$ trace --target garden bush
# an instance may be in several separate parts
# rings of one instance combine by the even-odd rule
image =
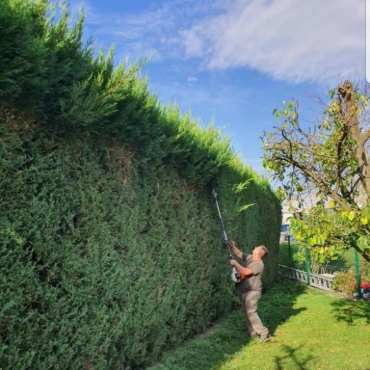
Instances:
[[[357,282],[355,273],[352,269],[347,271],[341,271],[336,273],[332,283],[332,289],[345,293],[352,296],[352,292],[356,292],[357,288]]]
[[[1,269],[0,368],[18,370],[79,369],[123,369],[150,364],[159,359],[163,350],[176,345],[232,309],[232,282],[213,200],[210,192],[211,182],[217,187],[228,235],[249,252],[255,244],[264,244],[270,249],[263,286],[270,287],[277,275],[277,258],[281,211],[279,202],[267,181],[241,162],[231,149],[230,140],[211,126],[203,128],[188,114],[182,115],[176,106],[162,107],[148,90],[146,80],[141,78],[138,65],[114,67],[113,52],[95,57],[91,44],[82,45],[83,17],[71,28],[65,2],[54,19],[51,4],[43,0],[5,0],[0,3],[0,263]],[[246,189],[236,194],[235,185],[249,181]],[[239,213],[241,205],[255,203],[247,210]]]

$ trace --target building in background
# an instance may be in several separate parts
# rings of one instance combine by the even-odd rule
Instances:
[[[283,203],[282,212],[282,222],[280,236],[280,243],[284,243],[288,242],[288,238],[290,237],[291,239],[292,235],[292,234],[290,230],[290,221],[289,219],[294,216],[293,215],[289,210],[289,206]]]

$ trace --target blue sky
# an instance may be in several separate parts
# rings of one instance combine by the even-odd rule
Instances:
[[[163,103],[177,101],[183,113],[189,110],[206,126],[213,118],[216,126],[225,127],[224,135],[232,136],[233,147],[238,154],[258,172],[262,172],[261,157],[263,151],[260,138],[265,130],[277,123],[271,111],[281,106],[281,101],[299,97],[302,116],[309,122],[313,105],[308,96],[323,92],[326,84],[331,88],[346,78],[362,79],[365,74],[365,0],[359,0],[161,0],[104,0],[83,0],[83,5],[86,16],[85,37],[93,37],[97,48],[102,46],[105,51],[114,43],[116,63],[127,58],[131,60],[152,56],[143,72],[148,73],[150,90],[154,91]],[[72,13],[76,14],[82,1],[71,0]]]

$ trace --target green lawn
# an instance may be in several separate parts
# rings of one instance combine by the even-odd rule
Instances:
[[[246,370],[250,369],[265,370],[307,370],[311,369],[320,370],[361,370],[370,369],[370,304],[362,301],[358,302],[338,298],[293,282],[284,280],[264,294],[260,302],[260,316],[275,338],[272,342],[264,343],[247,339],[242,313],[238,310],[216,325],[207,333],[184,344],[176,350],[168,352],[161,363],[146,370]]]

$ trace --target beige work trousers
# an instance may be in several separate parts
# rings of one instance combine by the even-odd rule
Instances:
[[[242,307],[244,315],[246,322],[248,332],[250,336],[254,336],[259,335],[267,336],[268,332],[268,328],[264,327],[259,317],[257,312],[257,308],[258,302],[261,296],[261,291],[251,290],[241,294],[241,299]]]

